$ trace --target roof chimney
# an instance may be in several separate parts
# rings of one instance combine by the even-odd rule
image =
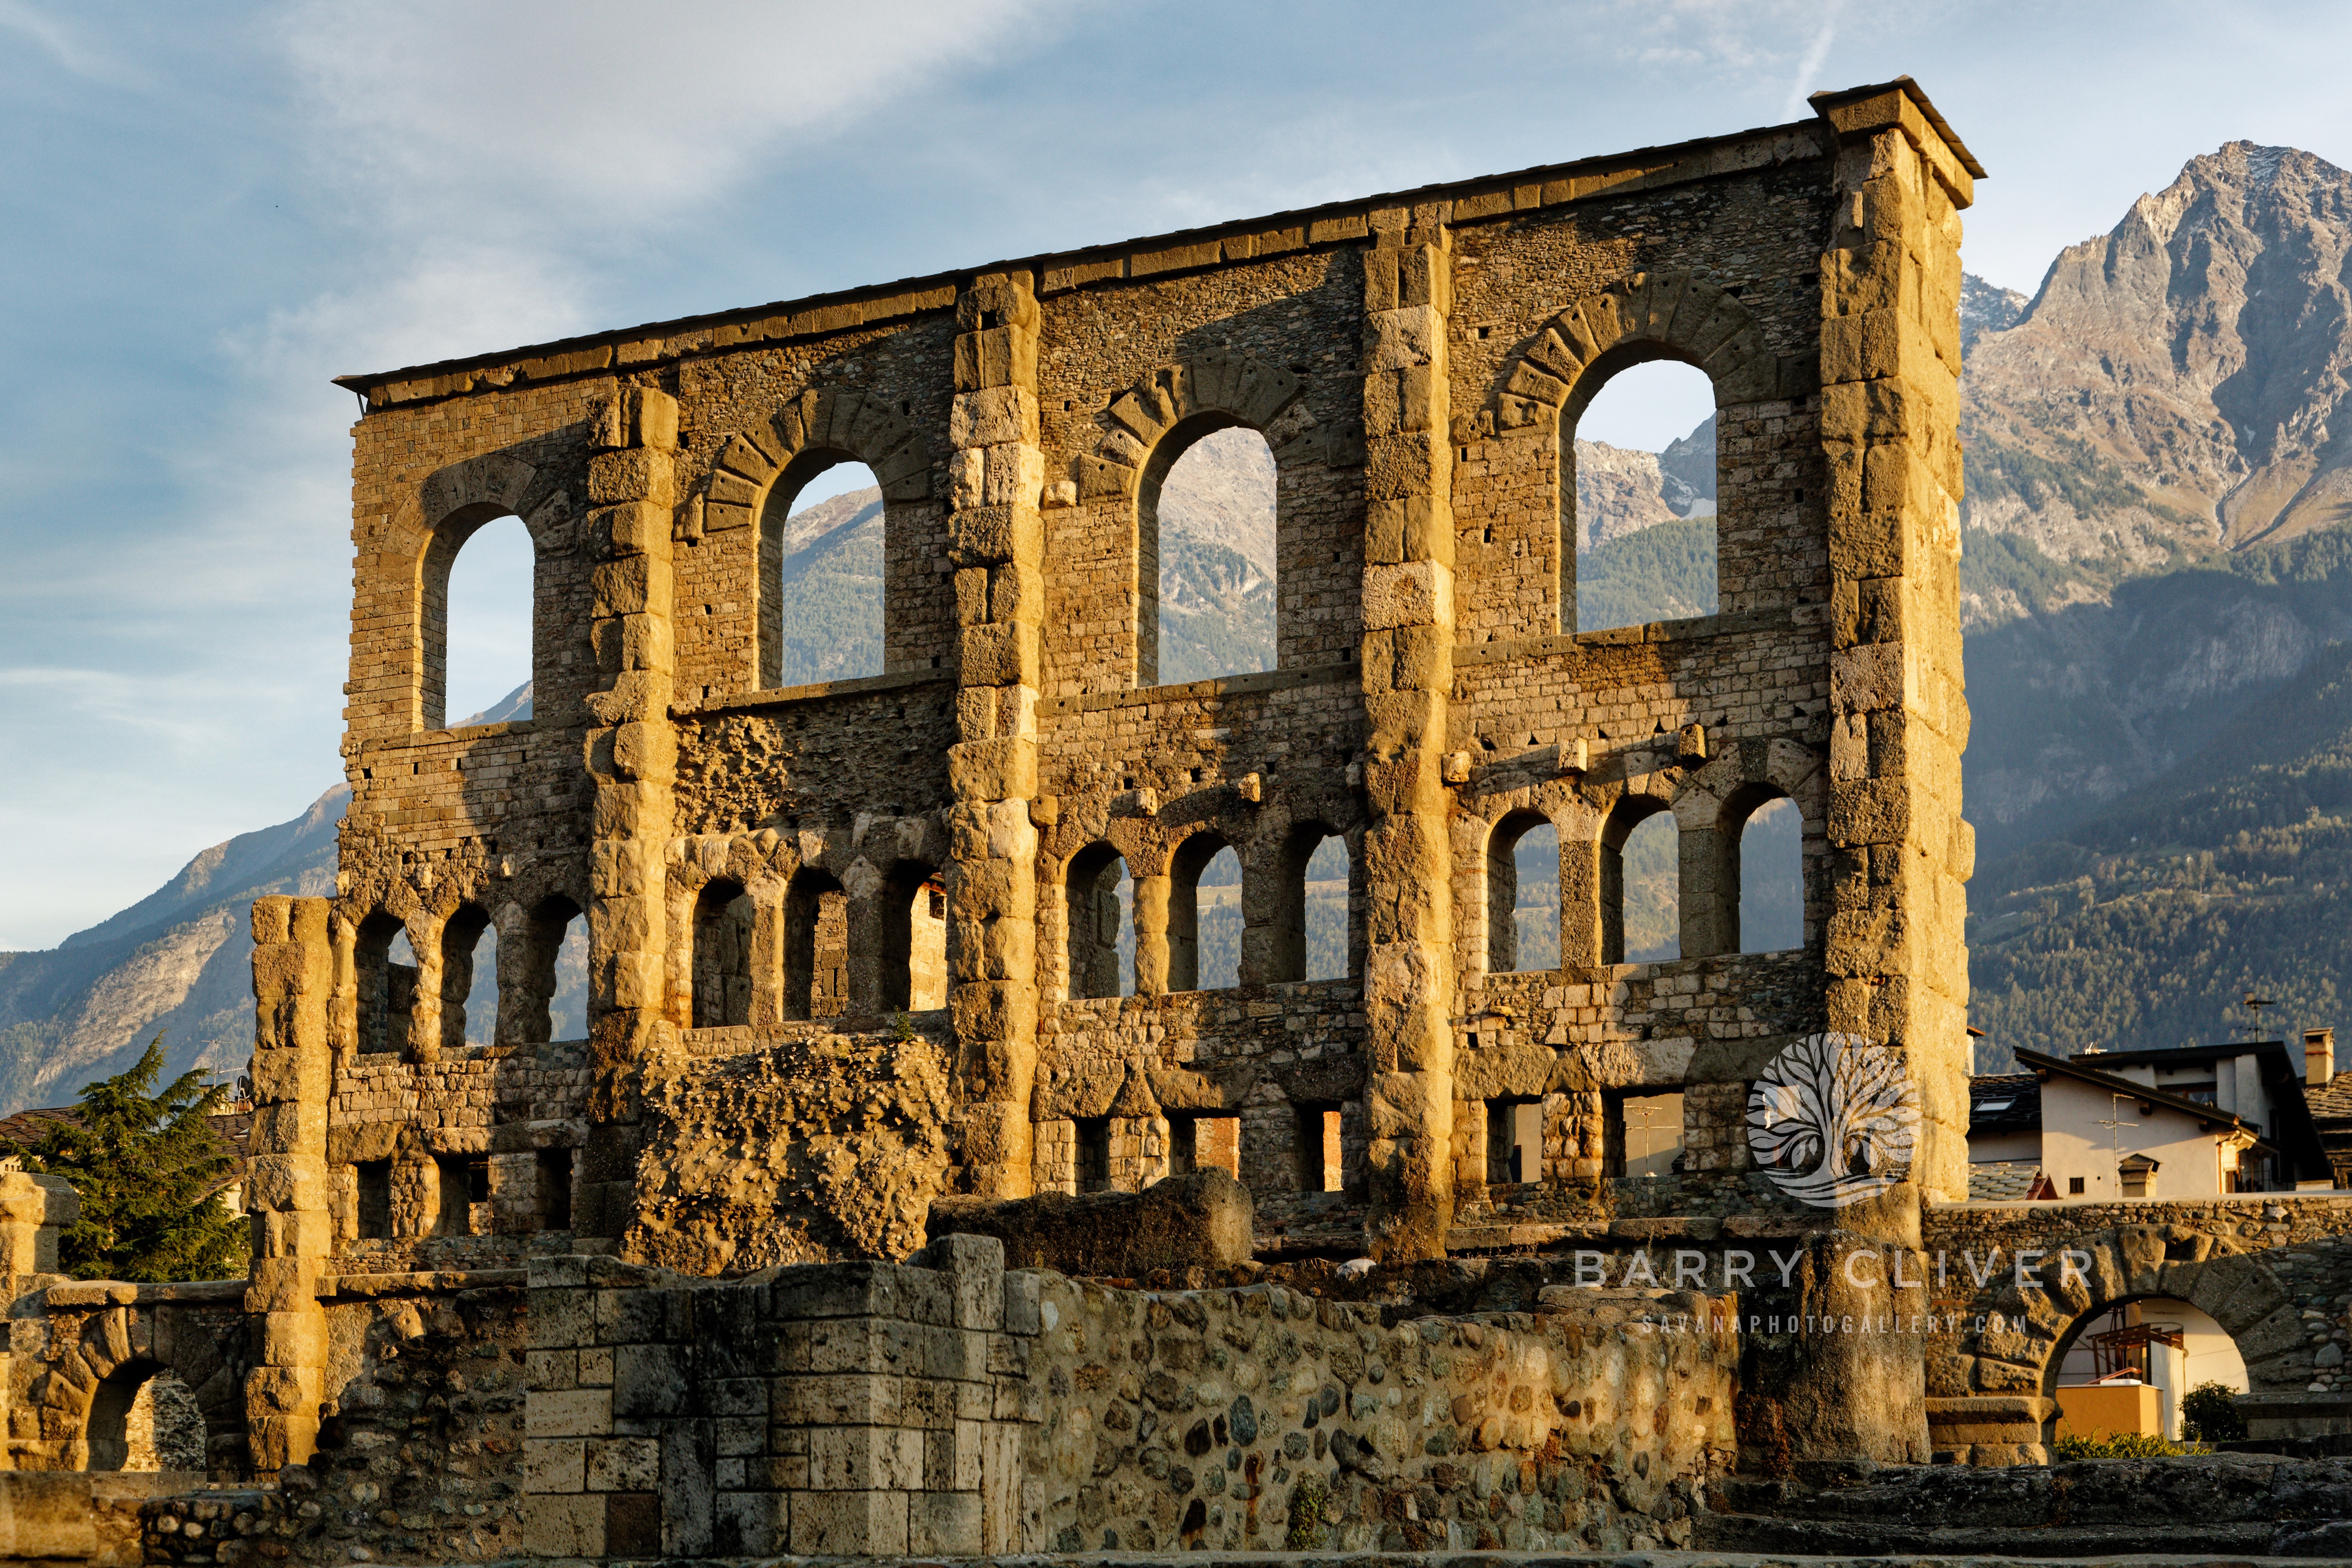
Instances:
[[[2304,1033],[2306,1086],[2315,1088],[2326,1086],[2332,1080],[2334,1062],[2333,1029],[2306,1030]]]

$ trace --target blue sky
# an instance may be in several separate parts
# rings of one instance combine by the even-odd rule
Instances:
[[[2352,162],[2342,62],[2352,57],[2352,9],[2335,5],[1602,4],[1493,6],[866,0],[861,4],[176,5],[0,0],[0,949],[46,946],[146,893],[208,842],[292,816],[336,779],[346,628],[350,398],[329,377],[1391,189],[1799,119],[1806,92],[1914,74],[1992,172],[1969,221],[1970,269],[2030,292],[2057,247],[2104,230],[2189,157],[2241,136]],[[1672,397],[1633,410],[1611,439],[1654,444],[1690,423]]]

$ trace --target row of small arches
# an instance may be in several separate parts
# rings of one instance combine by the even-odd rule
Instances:
[[[1139,941],[1138,883],[1116,845],[1097,841],[1069,857],[1062,871],[1065,993],[1076,999],[1344,978],[1351,975],[1350,855],[1345,836],[1310,823],[1286,837],[1263,872],[1245,873],[1235,848],[1213,830],[1187,836],[1147,890]],[[853,898],[830,871],[801,865],[767,908],[739,880],[717,876],[694,890],[671,1012],[682,1027],[707,1028],[945,1007],[949,979],[945,883],[934,866],[901,860],[864,897]],[[467,903],[423,932],[440,961],[430,997],[406,925],[381,911],[361,923],[356,967],[361,995],[359,1051],[404,1052],[419,1041],[418,1020],[430,1018],[436,1045],[520,1045],[585,1036],[585,918],[570,900],[555,894],[529,908],[508,904],[496,920],[480,904]],[[1604,821],[1598,846],[1601,962],[1646,962],[1683,956],[1679,844],[1675,818],[1661,801],[1629,796]],[[1558,828],[1537,810],[1507,812],[1489,831],[1485,867],[1488,972],[1558,968],[1562,898]],[[1756,803],[1734,827],[1733,888],[1718,892],[1738,914],[1716,950],[1773,951],[1803,946],[1801,821],[1794,803],[1779,795]],[[1270,878],[1272,897],[1254,896],[1250,875]],[[767,1008],[758,1006],[763,984],[775,992]]]

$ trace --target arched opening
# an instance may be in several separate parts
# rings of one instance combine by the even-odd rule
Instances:
[[[1213,832],[1198,832],[1183,841],[1171,861],[1168,925],[1170,991],[1230,988],[1238,984],[1242,886],[1238,857],[1223,838]]]
[[[1600,864],[1601,961],[1605,964],[1652,962],[1676,958],[1680,954],[1679,845],[1675,820],[1664,802],[1647,797],[1627,797],[1612,813],[1601,832]]]
[[[576,926],[584,944],[584,918],[571,899],[553,894],[531,909],[514,917],[503,945],[507,953],[501,963],[507,980],[495,990],[498,1022],[496,1043],[513,1045],[536,1045],[562,1036],[555,1034],[555,1004],[562,980],[559,970],[563,946]],[[482,992],[482,977],[476,975],[475,996]],[[469,1016],[476,1004],[469,998]]]
[[[402,1051],[408,1042],[408,1021],[414,1009],[417,970],[404,925],[389,914],[378,910],[365,917],[357,928],[354,960],[357,996],[356,1050],[367,1053]]]
[[[1274,869],[1274,896],[1256,945],[1258,979],[1268,984],[1345,978],[1349,971],[1349,863],[1345,839],[1319,822],[1295,825],[1284,841]],[[1261,906],[1263,901],[1255,896],[1244,902],[1244,910]]]
[[[1575,565],[1573,595],[1563,594],[1564,630],[1580,632],[1717,613],[1717,467],[1713,388],[1705,373],[1681,361],[1654,359],[1587,379],[1597,391],[1582,404],[1572,395],[1562,415],[1562,544],[1572,541]]]
[[[554,989],[548,1004],[550,1040],[578,1040],[588,1038],[587,982],[589,944],[588,920],[584,914],[575,913],[565,922],[554,961]]]
[[[691,1028],[713,1028],[749,1025],[751,1012],[751,964],[755,915],[753,903],[740,883],[719,878],[705,884],[698,894],[694,906],[690,975]]]
[[[92,1391],[85,1435],[87,1452],[86,1469],[92,1471],[204,1471],[206,1468],[206,1429],[202,1411],[187,1385],[157,1362],[140,1360],[123,1364],[99,1382]]]
[[[1139,611],[1138,685],[1174,684],[1275,669],[1278,662],[1276,629],[1276,465],[1270,446],[1258,431],[1206,414],[1171,433],[1160,443],[1143,476],[1139,499],[1139,580],[1144,601]]]
[[[1068,943],[1068,987],[1072,998],[1102,998],[1134,994],[1133,962],[1132,887],[1126,863],[1115,847],[1101,842],[1084,849],[1070,860],[1065,887]]]
[[[2173,1438],[2213,1438],[2223,1434],[2187,1432],[2201,1402],[2189,1399],[2194,1390],[2216,1384],[2233,1396],[2250,1391],[2250,1381],[2242,1354],[2227,1330],[2202,1310],[2181,1300],[2150,1297],[2105,1304],[2077,1319],[2053,1352],[2045,1370],[2045,1392],[2060,1403],[2053,1436],[2137,1431]]]
[[[760,661],[762,687],[787,686],[880,674],[884,667],[886,505],[873,470],[838,451],[809,451],[795,456],[769,492],[761,525]]]
[[[782,1009],[785,1018],[800,1019],[838,1017],[848,1011],[848,899],[838,880],[826,871],[804,865],[793,873],[783,907]]]
[[[1304,879],[1305,971],[1302,977],[1308,981],[1347,978],[1351,974],[1350,885],[1351,863],[1344,836],[1325,831],[1306,861]]]
[[[488,912],[478,905],[466,904],[451,915],[442,927],[441,1044],[444,1049],[495,1043],[499,1021],[499,988],[497,964],[497,936]]]
[[[1508,813],[1495,828],[1489,841],[1486,873],[1487,894],[1488,971],[1494,974],[1559,967],[1559,856],[1557,830],[1547,817],[1530,810]]]
[[[904,860],[892,868],[880,894],[880,1005],[887,1010],[925,1011],[946,1007],[946,914],[944,883],[929,864]]]
[[[1738,951],[1771,952],[1801,948],[1804,946],[1801,814],[1792,800],[1777,793],[1750,809],[1739,831],[1738,854]]]
[[[458,511],[438,527],[422,562],[422,728],[432,730],[530,717],[532,697],[535,548],[520,518],[495,507],[483,507]]]

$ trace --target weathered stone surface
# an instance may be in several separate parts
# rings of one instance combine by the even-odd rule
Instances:
[[[1249,1190],[1223,1171],[1213,1168],[1158,1182],[1139,1192],[1072,1196],[1050,1191],[1013,1201],[950,1197],[933,1202],[927,1224],[933,1239],[965,1233],[998,1239],[1013,1268],[1046,1268],[1072,1275],[1138,1278],[1155,1270],[1182,1270],[1195,1265],[1223,1269],[1250,1259],[1255,1239],[1255,1214]]]

